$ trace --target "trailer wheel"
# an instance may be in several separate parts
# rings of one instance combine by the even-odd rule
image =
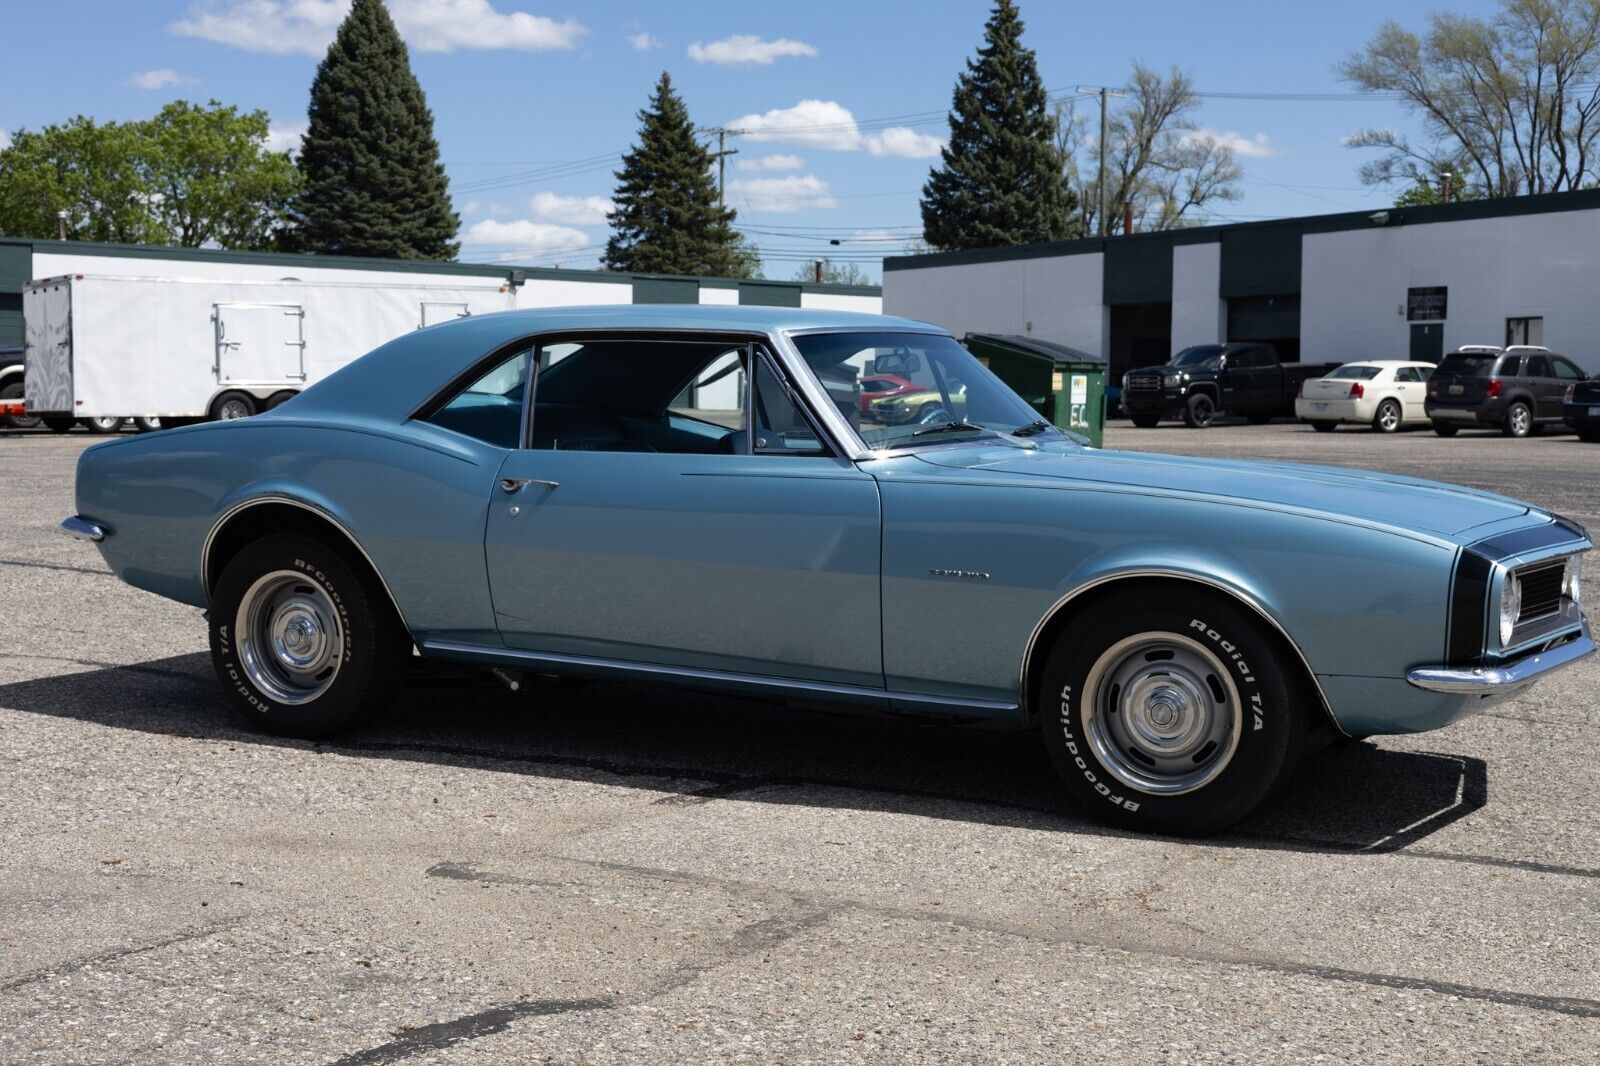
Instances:
[[[159,417],[149,416],[138,416],[133,419],[134,426],[136,431],[142,433],[156,431],[163,428],[163,422]]]
[[[50,430],[57,433],[64,433],[69,431],[78,424],[77,419],[67,416],[43,416],[41,421]]]
[[[105,434],[119,432],[125,419],[120,416],[96,416],[80,420],[82,425],[92,433],[99,434]]]
[[[250,417],[257,413],[256,399],[247,393],[236,391],[229,391],[221,394],[213,401],[209,410],[209,415],[212,420],[232,420]]]
[[[264,403],[261,409],[264,411],[270,411],[275,409],[299,394],[295,391],[291,390],[284,390],[270,396]]]

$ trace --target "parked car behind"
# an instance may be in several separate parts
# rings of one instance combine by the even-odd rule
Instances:
[[[1295,406],[1295,414],[1319,431],[1331,432],[1341,423],[1365,424],[1380,432],[1395,432],[1405,423],[1427,423],[1425,382],[1435,369],[1434,364],[1393,360],[1373,360],[1347,363],[1325,376],[1303,382]]]
[[[1206,428],[1220,414],[1244,415],[1255,424],[1269,422],[1274,416],[1291,414],[1301,381],[1333,371],[1338,364],[1280,363],[1274,346],[1260,343],[1193,345],[1178,352],[1166,365],[1131,369],[1123,378],[1122,406],[1136,427],[1151,428],[1161,420],[1179,418],[1190,428]]]
[[[1573,362],[1542,347],[1518,346],[1502,349],[1491,346],[1467,346],[1445,356],[1429,381],[1426,411],[1436,433],[1446,437],[1455,435],[1462,427],[1498,427],[1506,436],[1525,437],[1563,421],[1563,397],[1567,387],[1587,377]]]
[[[1568,386],[1564,395],[1563,422],[1576,431],[1581,440],[1591,443],[1600,443],[1600,379],[1593,379],[1581,382],[1576,382]]]

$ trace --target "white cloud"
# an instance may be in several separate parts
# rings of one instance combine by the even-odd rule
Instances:
[[[11,146],[12,140],[9,131],[0,126],[0,150],[5,150]]]
[[[892,156],[908,158],[928,158],[938,155],[945,145],[945,141],[935,136],[924,134],[903,126],[888,128],[865,137],[865,146],[870,154],[878,156]]]
[[[645,52],[662,47],[662,41],[645,31],[628,35],[627,41],[634,52]]]
[[[572,48],[588,29],[571,17],[561,22],[523,12],[500,13],[488,0],[389,0],[389,10],[407,43],[420,52],[447,52],[459,49],[512,49],[535,51]],[[170,32],[264,53],[322,55],[348,10],[350,0],[196,0],[186,16],[168,26]]]
[[[771,65],[777,58],[793,56],[815,57],[819,54],[817,48],[805,42],[784,38],[768,41],[753,35],[735,35],[705,44],[696,41],[688,46],[688,55],[697,62],[721,65]]]
[[[828,209],[838,206],[827,183],[812,174],[802,176],[794,175],[777,178],[744,179],[728,182],[727,192],[730,199],[743,210],[754,212],[790,213],[803,210]]]
[[[481,207],[480,201],[474,200],[468,200],[460,209],[461,215],[470,215],[478,213]]]
[[[467,229],[462,241],[465,247],[478,247],[484,256],[504,262],[514,262],[521,258],[546,257],[554,253],[573,252],[591,245],[591,238],[580,229],[525,219],[506,222],[483,219]]]
[[[613,204],[609,199],[599,196],[563,196],[543,190],[531,199],[531,215],[536,220],[576,226],[595,226],[607,224],[607,216],[613,209]]]
[[[151,91],[170,86],[194,84],[198,79],[183,75],[170,68],[161,68],[138,73],[128,78],[128,84],[142,90]]]
[[[790,108],[770,110],[761,114],[749,114],[726,123],[727,127],[748,130],[749,140],[794,143],[832,150],[855,150],[861,146],[862,137],[852,112],[836,102],[808,98]]]
[[[1278,155],[1278,149],[1272,146],[1267,135],[1258,131],[1253,138],[1235,131],[1220,131],[1207,128],[1199,128],[1185,135],[1182,140],[1186,143],[1209,137],[1218,143],[1231,149],[1236,156],[1251,158],[1263,158]]]
[[[738,160],[735,165],[739,171],[780,171],[801,169],[805,163],[801,157],[791,154],[770,154],[758,157]]]
[[[266,143],[267,150],[275,152],[288,151],[297,154],[300,148],[302,140],[308,129],[308,121],[283,122],[272,120],[269,125],[269,131]]]

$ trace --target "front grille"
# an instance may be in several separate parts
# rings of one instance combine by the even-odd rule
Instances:
[[[1565,560],[1536,566],[1516,571],[1522,592],[1521,607],[1517,620],[1519,624],[1557,613],[1560,609],[1562,584],[1565,566]]]
[[[1129,375],[1126,387],[1129,391],[1151,391],[1160,390],[1162,386],[1162,378],[1158,375],[1145,374],[1141,375]]]

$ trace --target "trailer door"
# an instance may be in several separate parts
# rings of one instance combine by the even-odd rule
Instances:
[[[296,384],[306,380],[305,359],[304,314],[302,306],[293,304],[231,303],[214,305],[215,349],[215,371],[219,384],[236,386]]]
[[[28,412],[65,414],[74,412],[74,394],[72,348],[72,291],[70,279],[64,277],[28,285],[24,291],[25,401]]]

